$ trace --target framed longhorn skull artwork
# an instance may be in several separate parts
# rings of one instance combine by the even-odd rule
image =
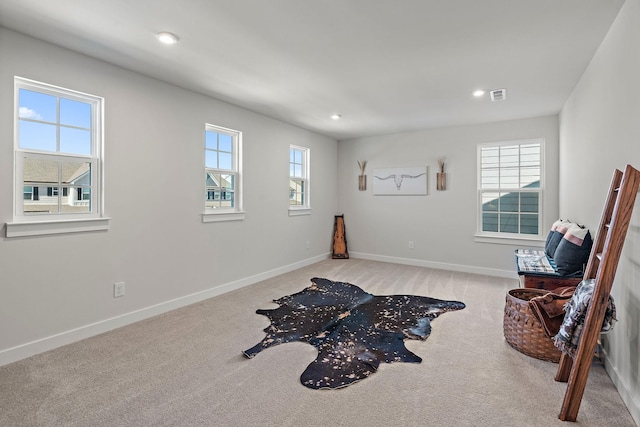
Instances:
[[[379,168],[373,170],[373,195],[427,195],[427,166],[417,166],[413,167]]]

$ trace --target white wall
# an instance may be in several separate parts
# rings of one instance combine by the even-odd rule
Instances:
[[[560,140],[560,215],[582,222],[593,228],[598,226],[606,194],[614,168],[624,169],[626,163],[640,169],[640,0],[627,0],[605,39],[562,110]],[[640,424],[640,204],[637,201],[612,291],[617,306],[618,322],[613,331],[603,339],[607,369],[635,420]]]
[[[105,97],[105,144],[106,214],[112,218],[110,231],[7,239],[3,227],[0,240],[0,364],[215,294],[325,258],[330,250],[333,219],[337,206],[337,141],[19,34],[0,27],[0,220],[2,224],[12,220],[13,175],[13,79],[15,75]],[[244,149],[244,207],[247,213],[244,221],[203,224],[201,218],[204,202],[203,139],[205,122],[243,131]],[[288,217],[288,155],[289,143],[311,148],[312,216]],[[113,282],[126,281],[126,297],[113,299]]]
[[[515,277],[513,249],[524,246],[520,243],[512,245],[475,242],[477,224],[477,144],[481,143],[540,138],[545,138],[546,185],[544,205],[545,230],[558,218],[557,193],[558,171],[558,116],[544,117],[487,124],[452,127],[357,139],[339,142],[338,154],[339,170],[339,209],[345,214],[346,234],[351,255],[372,259],[511,277]],[[373,196],[373,169],[382,167],[417,166],[428,165],[428,196]],[[447,191],[436,191],[436,175],[439,158],[444,158],[447,177]],[[367,160],[367,191],[358,191],[357,178],[359,172],[357,160]],[[408,241],[414,241],[415,249],[409,249]]]

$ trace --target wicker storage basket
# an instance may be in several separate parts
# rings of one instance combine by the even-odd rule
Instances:
[[[561,355],[560,350],[555,347],[551,338],[546,335],[542,325],[533,314],[527,302],[533,298],[548,293],[548,290],[520,288],[508,291],[505,303],[503,327],[505,339],[513,348],[529,356],[539,359],[558,363]]]

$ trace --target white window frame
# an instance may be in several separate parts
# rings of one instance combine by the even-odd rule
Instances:
[[[477,232],[475,236],[475,241],[487,243],[526,244],[536,244],[545,239],[543,223],[544,213],[545,173],[545,142],[543,138],[536,138],[534,139],[507,141],[478,144],[477,151]],[[482,188],[482,150],[488,148],[498,148],[506,146],[520,146],[538,144],[540,145],[540,183],[539,187],[528,188],[510,187],[498,185],[498,188]],[[538,193],[538,233],[536,234],[502,232],[498,231],[492,232],[482,230],[483,198],[483,192],[512,192],[510,191],[522,193]],[[518,214],[523,213],[519,209]],[[523,167],[520,164],[518,168]]]
[[[18,237],[88,231],[108,230],[110,218],[104,216],[104,192],[103,165],[104,153],[103,149],[104,131],[104,98],[16,76],[14,80],[14,176],[13,221],[6,224],[6,237]],[[87,155],[70,154],[58,152],[21,148],[19,144],[19,125],[20,121],[19,108],[19,94],[20,88],[31,91],[91,104],[91,154]],[[24,212],[24,167],[25,159],[36,159],[56,161],[88,162],[91,166],[91,191],[93,195],[89,212],[32,214]],[[60,129],[60,123],[56,123],[56,128]]]
[[[206,123],[203,144],[204,151],[203,162],[206,177],[210,173],[215,173],[230,174],[234,175],[234,203],[233,207],[220,207],[212,208],[206,206],[207,201],[209,192],[206,186],[206,179],[204,191],[199,194],[204,194],[203,204],[205,205],[201,220],[206,223],[213,222],[245,220],[245,212],[243,211],[242,170],[242,132],[228,128]],[[231,169],[208,168],[206,164],[206,153],[209,151],[218,151],[208,149],[206,145],[206,133],[207,131],[229,135],[232,139],[232,165]]]
[[[300,205],[289,205],[289,216],[309,215],[311,213],[310,182],[310,148],[294,145],[290,145],[289,150],[289,191],[291,191],[291,186],[290,181],[295,180],[302,180],[303,184],[303,203]],[[302,153],[302,176],[297,176],[291,173],[292,168],[291,153],[292,149]],[[291,200],[291,195],[288,199]]]

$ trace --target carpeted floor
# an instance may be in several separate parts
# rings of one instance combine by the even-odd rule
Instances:
[[[594,362],[576,424],[566,424],[557,419],[566,386],[553,380],[558,365],[524,356],[507,345],[501,333],[505,293],[518,285],[515,280],[352,259],[348,260],[327,260],[282,276],[24,360],[0,368],[0,426],[430,426],[635,426],[633,421],[602,366]],[[441,316],[427,341],[406,341],[407,348],[424,359],[421,364],[395,363],[381,365],[379,371],[366,380],[338,390],[312,390],[300,384],[299,375],[316,356],[316,348],[304,343],[286,343],[247,359],[241,352],[262,339],[269,319],[255,313],[256,309],[278,306],[270,300],[299,291],[315,276],[350,282],[375,295],[408,294],[463,301],[468,307],[453,314]]]

